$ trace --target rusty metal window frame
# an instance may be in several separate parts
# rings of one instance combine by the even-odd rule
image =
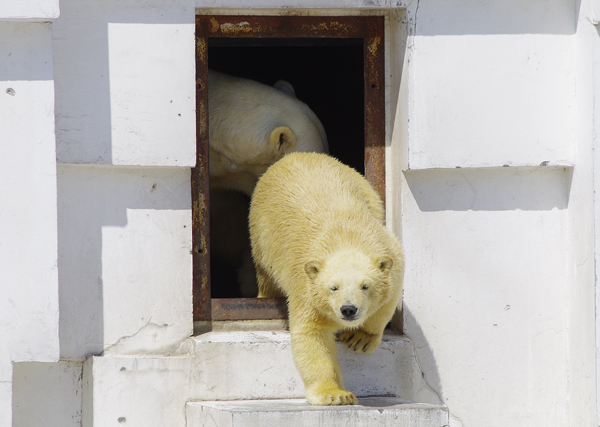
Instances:
[[[385,203],[385,114],[384,101],[385,97],[384,64],[384,16],[236,16],[214,15],[200,16],[196,16],[196,92],[197,114],[197,162],[191,173],[193,229],[193,321],[285,319],[288,315],[285,300],[280,298],[267,299],[249,298],[211,299],[210,280],[210,248],[208,150],[208,38],[346,38],[363,39],[364,68],[365,160],[365,175]]]

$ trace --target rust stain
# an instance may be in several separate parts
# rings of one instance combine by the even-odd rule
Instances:
[[[200,224],[200,223],[202,219],[202,204],[201,200],[194,200],[192,203],[192,221],[194,225]]]
[[[197,115],[198,119],[197,120],[198,132],[203,135],[208,131],[207,126],[207,118],[206,105],[203,103],[198,103],[197,108]],[[197,166],[201,166],[199,162]]]
[[[204,61],[206,57],[207,51],[207,46],[206,39],[201,37],[197,37],[196,40],[196,49],[198,57],[199,60]]]
[[[375,55],[377,54],[378,46],[379,46],[381,42],[381,37],[379,36],[375,36],[369,45],[368,48],[369,52],[373,55]]]
[[[204,216],[208,214],[208,210],[206,204],[205,195],[201,192],[197,195],[198,199],[194,200],[192,208],[193,216],[192,220],[194,225],[200,225],[204,223]]]
[[[212,17],[209,22],[211,26],[210,29],[211,32],[214,33],[218,31],[219,29],[219,24],[215,17]]]
[[[349,25],[335,21],[331,21],[329,22],[320,22],[316,24],[303,24],[301,28],[305,32],[313,33],[316,32],[329,32],[331,36],[338,36],[350,33],[350,29]]]
[[[245,21],[236,24],[230,23],[226,23],[220,24],[220,31],[224,34],[230,35],[237,34],[247,34],[255,32],[258,28],[252,27],[249,22]]]

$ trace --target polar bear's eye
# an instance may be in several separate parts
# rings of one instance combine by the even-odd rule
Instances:
[[[362,286],[362,290],[368,290],[369,286],[367,284],[363,284]]]
[[[338,287],[336,286],[332,286],[330,289],[333,291],[337,291],[338,289]]]

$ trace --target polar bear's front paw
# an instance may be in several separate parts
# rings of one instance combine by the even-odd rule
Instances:
[[[358,403],[358,400],[354,394],[345,390],[339,389],[322,389],[311,392],[307,392],[307,400],[312,405],[353,405]]]
[[[371,334],[364,331],[364,330],[359,329],[357,330],[351,330],[343,332],[338,337],[339,341],[345,343],[348,347],[356,352],[372,353],[379,345],[382,338],[382,334]]]

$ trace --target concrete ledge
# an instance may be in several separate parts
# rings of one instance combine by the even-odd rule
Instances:
[[[118,419],[126,419],[127,423],[148,427],[185,424],[185,406],[187,401],[224,401],[304,398],[304,387],[293,362],[289,332],[280,331],[212,332],[188,339],[169,356],[115,356],[92,357],[84,364],[84,401],[83,427],[113,426]],[[338,356],[344,377],[345,386],[360,398],[366,396],[393,396],[412,401],[439,404],[439,400],[423,381],[421,373],[415,360],[412,344],[407,337],[390,333],[385,335],[380,347],[371,355],[357,354],[340,344]]]
[[[188,402],[186,406],[187,427],[241,427],[268,426],[325,427],[342,425],[352,427],[374,426],[415,427],[440,427],[448,425],[448,413],[444,407],[427,404],[419,404],[392,397],[366,397],[359,399],[359,405],[351,406],[333,406],[329,407],[309,405],[304,399],[239,401]]]

